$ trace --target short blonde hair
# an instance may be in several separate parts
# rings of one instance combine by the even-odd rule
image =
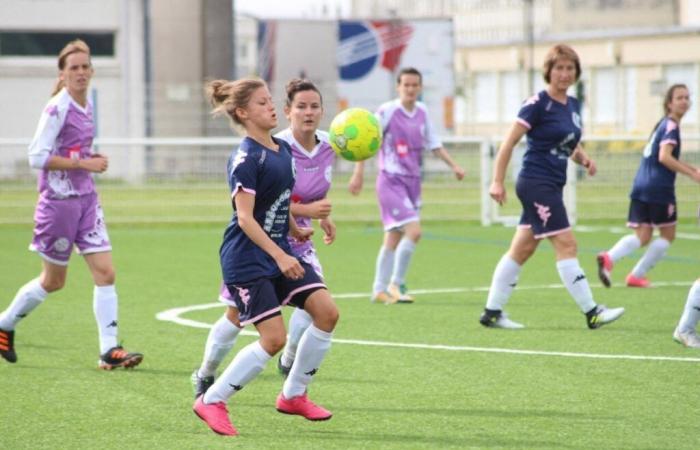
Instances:
[[[242,122],[236,113],[236,108],[245,108],[249,103],[254,91],[262,87],[267,87],[266,83],[262,79],[251,77],[233,81],[225,80],[214,80],[206,84],[206,94],[213,108],[212,114],[215,115],[227,114],[235,124],[242,125]]]

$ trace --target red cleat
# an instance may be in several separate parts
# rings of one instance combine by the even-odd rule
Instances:
[[[327,420],[332,417],[332,413],[324,408],[316,404],[309,400],[306,393],[305,394],[288,399],[284,397],[283,393],[280,393],[277,398],[276,403],[276,409],[281,413],[293,415],[300,415],[308,420],[317,421]]]
[[[629,287],[645,288],[649,288],[651,285],[650,281],[645,277],[636,277],[631,274],[629,274],[626,279],[626,285]]]
[[[609,288],[611,285],[611,278],[610,280],[611,272],[613,267],[613,263],[607,252],[601,252],[597,255],[598,275],[600,280],[605,287]]]
[[[239,434],[231,422],[228,416],[228,411],[224,402],[205,404],[203,401],[203,395],[197,398],[193,406],[194,413],[208,425],[212,431],[218,434],[228,436],[235,436]]]

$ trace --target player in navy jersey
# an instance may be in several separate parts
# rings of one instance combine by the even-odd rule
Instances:
[[[227,115],[245,129],[245,136],[238,150],[231,155],[227,169],[234,211],[231,222],[225,231],[220,256],[223,279],[235,303],[240,327],[253,323],[261,338],[240,350],[222,374],[207,391],[196,399],[192,409],[215,433],[232,436],[239,434],[229,419],[226,404],[229,398],[255,378],[264,368],[268,360],[285,346],[286,333],[280,307],[289,303],[305,310],[313,319],[300,340],[294,363],[276,402],[277,411],[287,414],[301,415],[309,420],[326,420],[331,418],[331,412],[311,402],[307,396],[308,387],[331,344],[331,337],[339,316],[338,310],[323,282],[309,264],[293,256],[287,236],[299,241],[306,241],[313,231],[309,228],[299,228],[290,213],[290,201],[295,180],[295,172],[291,149],[285,141],[273,137],[270,133],[277,125],[275,108],[266,85],[262,80],[251,78],[230,82],[219,79],[208,84],[208,94],[214,108],[214,113]]]
[[[92,103],[88,97],[89,84],[94,72],[91,62],[89,47],[79,39],[66,44],[58,58],[59,80],[51,98],[44,110],[29,149],[30,166],[39,170],[39,196],[34,217],[35,221],[34,235],[30,248],[41,256],[43,265],[40,276],[21,287],[12,302],[0,315],[0,356],[12,364],[18,360],[14,345],[15,326],[46,299],[49,293],[60,290],[65,284],[70,256],[75,246],[85,259],[95,284],[93,292],[93,310],[98,327],[100,351],[98,366],[106,370],[135,367],[143,360],[143,354],[126,352],[118,343],[118,326],[117,317],[118,301],[115,285],[115,273],[111,253],[111,245],[92,174],[105,172],[108,166],[108,157],[94,153],[93,142],[95,128]]]
[[[412,303],[414,298],[407,292],[405,281],[411,259],[421,235],[419,212],[421,205],[421,174],[423,153],[431,151],[448,165],[458,180],[462,180],[465,172],[450,156],[444,148],[431,123],[426,106],[418,100],[422,87],[422,74],[414,68],[404,68],[398,73],[397,86],[399,98],[382,104],[376,113],[383,130],[383,140],[379,155],[379,170],[376,181],[376,190],[384,231],[384,241],[377,257],[371,301],[381,303]],[[362,189],[364,168],[364,162],[358,162],[349,184],[349,190],[354,195],[358,195]]]
[[[291,199],[291,212],[300,227],[310,227],[313,219],[317,219],[324,234],[324,242],[328,245],[335,241],[336,227],[330,216],[332,202],[326,197],[332,178],[332,171],[335,154],[328,141],[327,133],[318,130],[323,111],[321,93],[310,80],[293,79],[286,86],[287,94],[285,112],[291,126],[275,135],[290,144],[297,172]],[[228,306],[224,315],[212,326],[206,342],[203,360],[199,368],[194,371],[191,377],[196,397],[203,394],[214,382],[216,371],[220,364],[233,346],[241,329],[235,303],[226,286],[222,285],[219,294],[219,300]],[[278,370],[285,375],[289,373],[301,338],[312,321],[311,316],[302,309],[295,308],[290,318],[287,343],[278,361]],[[315,272],[322,278],[323,272],[313,244],[310,240],[299,242],[289,238],[293,253],[313,267]]]
[[[592,177],[596,172],[596,164],[583,150],[579,142],[581,137],[581,119],[579,102],[567,94],[567,90],[579,79],[581,72],[579,57],[573,49],[565,45],[557,45],[548,50],[542,71],[548,87],[525,101],[514,124],[502,144],[497,155],[490,192],[491,197],[501,205],[507,200],[504,180],[507,166],[514,148],[523,135],[527,135],[527,147],[516,184],[516,192],[523,208],[520,222],[509,249],[496,266],[484,311],[479,322],[486,327],[517,329],[524,326],[508,318],[503,310],[515,287],[523,264],[533,255],[542,239],[549,239],[555,251],[557,269],[563,283],[584,314],[589,328],[594,329],[619,318],[624,312],[623,308],[609,309],[595,302],[588,282],[577,258],[577,244],[569,224],[562,193],[566,180],[566,171],[569,158],[583,166]]]
[[[697,334],[697,326],[700,319],[700,278],[698,278],[692,286],[688,294],[683,313],[677,326],[673,334],[673,339],[677,342],[689,348],[700,348],[700,338]]]
[[[599,253],[597,257],[599,279],[607,287],[611,287],[611,272],[615,263],[639,248],[649,244],[648,249],[626,278],[626,285],[630,287],[649,287],[650,283],[646,275],[663,257],[675,238],[677,217],[675,186],[676,173],[679,172],[700,183],[700,169],[680,160],[681,147],[680,126],[681,119],[690,107],[689,91],[685,85],[675,84],[668,89],[663,102],[665,115],[656,125],[644,150],[639,168],[635,177],[630,195],[631,199],[628,216],[628,227],[634,229],[634,233],[621,238],[610,250]],[[655,226],[659,231],[659,237],[651,241]]]

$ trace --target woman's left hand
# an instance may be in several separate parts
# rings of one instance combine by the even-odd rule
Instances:
[[[299,227],[295,227],[290,231],[290,235],[297,241],[302,242],[307,241],[312,236],[314,232],[312,228]]]
[[[326,245],[329,245],[334,242],[336,235],[336,227],[332,220],[328,217],[320,220],[319,224],[321,228],[324,232],[324,236],[323,240]]]

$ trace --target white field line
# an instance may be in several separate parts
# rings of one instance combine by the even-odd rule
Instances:
[[[509,354],[594,359],[690,362],[696,363],[700,361],[700,357],[679,357],[612,354],[579,353],[484,347],[439,345],[431,344],[373,341],[333,338],[334,343],[342,344],[396,348],[420,349],[454,351]],[[223,308],[223,303],[213,303],[193,305],[169,309],[156,314],[156,320],[167,321],[189,327],[209,329],[211,324],[179,317],[187,312],[203,310],[214,308]],[[487,291],[489,287],[477,287],[473,288],[455,288],[415,290],[411,293],[420,294],[432,294],[443,293],[476,292]],[[334,295],[334,298],[369,298],[370,293],[349,293]],[[553,284],[551,285],[529,286],[518,287],[520,289],[545,289],[562,288],[562,285]],[[654,286],[689,286],[691,282],[657,282]],[[242,330],[241,335],[256,336],[258,332],[246,330]]]
[[[595,232],[606,231],[612,234],[628,234],[632,232],[630,228],[622,227],[591,226],[579,225],[575,226],[575,232]],[[676,238],[691,240],[700,240],[700,234],[694,233],[676,232]]]

